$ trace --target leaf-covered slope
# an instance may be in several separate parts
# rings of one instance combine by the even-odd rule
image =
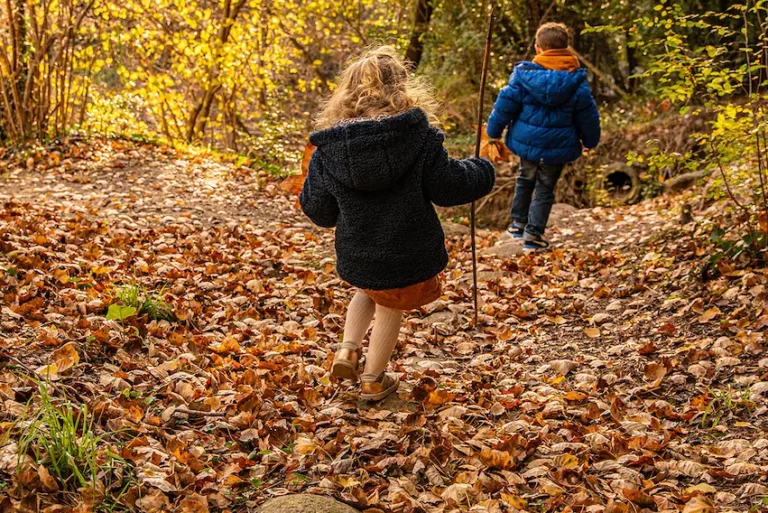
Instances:
[[[768,425],[768,357],[763,334],[767,320],[765,271],[736,270],[703,286],[695,278],[707,248],[686,235],[696,226],[677,226],[675,197],[618,210],[577,211],[553,230],[558,248],[548,254],[483,259],[480,266],[482,306],[480,331],[471,330],[469,238],[452,235],[444,299],[408,315],[392,366],[405,380],[400,396],[374,406],[358,403],[356,389],[331,383],[328,372],[350,291],[333,272],[332,234],[311,228],[268,176],[238,171],[231,166],[149,147],[132,147],[113,142],[66,149],[55,159],[41,155],[32,171],[13,167],[0,193],[0,298],[2,427],[11,441],[0,449],[4,504],[90,504],[93,509],[117,503],[143,511],[240,511],[288,491],[333,495],[360,510],[377,507],[387,511],[714,511],[745,511],[768,495]],[[17,473],[18,452],[28,416],[42,401],[29,377],[45,375],[53,400],[89,406],[100,449],[120,456],[116,468],[99,474],[99,494],[51,478],[53,464],[31,450]],[[141,310],[108,321],[109,306],[125,301],[115,292],[124,284],[138,285],[140,294],[169,304],[176,320],[155,320]],[[491,246],[499,235],[481,231],[481,246]]]

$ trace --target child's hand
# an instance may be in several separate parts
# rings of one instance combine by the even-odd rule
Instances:
[[[500,138],[490,138],[487,134],[485,130],[483,130],[481,136],[480,156],[485,158],[494,163],[509,162],[511,159],[511,154],[509,150]]]

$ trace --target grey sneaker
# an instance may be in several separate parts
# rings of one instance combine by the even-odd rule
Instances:
[[[522,239],[524,235],[525,229],[525,225],[518,225],[515,221],[509,225],[507,230],[507,234],[514,239]]]
[[[531,251],[542,251],[548,249],[550,245],[548,241],[544,240],[541,236],[535,235],[530,234],[526,232],[523,237],[524,241],[523,249]]]

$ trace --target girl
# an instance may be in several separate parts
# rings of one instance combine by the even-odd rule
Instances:
[[[331,372],[334,377],[357,380],[363,340],[375,315],[364,372],[360,377],[362,400],[381,400],[397,390],[400,377],[384,372],[398,338],[404,310],[419,308],[442,295],[439,275],[447,265],[448,258],[441,225],[433,205],[453,206],[477,200],[490,192],[495,180],[494,165],[483,159],[456,160],[449,157],[443,146],[444,134],[431,124],[436,122],[436,102],[425,85],[411,74],[407,66],[391,47],[382,47],[367,52],[347,67],[340,76],[339,84],[319,115],[317,132],[310,135],[310,142],[317,147],[312,157],[300,200],[304,213],[317,225],[336,229],[337,270],[343,279],[359,289],[349,305],[342,346],[336,354]]]

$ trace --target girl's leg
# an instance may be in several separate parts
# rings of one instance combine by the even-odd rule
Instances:
[[[373,330],[371,336],[364,374],[361,377],[361,399],[368,401],[379,401],[393,393],[399,388],[399,376],[383,372],[387,367],[393,350],[397,342],[403,315],[403,311],[377,305]]]
[[[367,375],[377,376],[385,370],[397,341],[402,321],[403,311],[376,305],[375,310],[375,320],[373,329],[370,340],[368,354],[366,359],[365,372],[364,376]]]
[[[343,342],[354,342],[358,347],[362,347],[362,342],[369,328],[374,315],[375,308],[375,304],[371,298],[360,289],[352,299],[349,306],[345,323]]]
[[[363,291],[358,291],[350,303],[347,314],[345,325],[343,342],[336,354],[331,369],[331,375],[337,378],[358,381],[358,368],[362,347],[362,341],[368,330],[374,314],[375,304]]]

